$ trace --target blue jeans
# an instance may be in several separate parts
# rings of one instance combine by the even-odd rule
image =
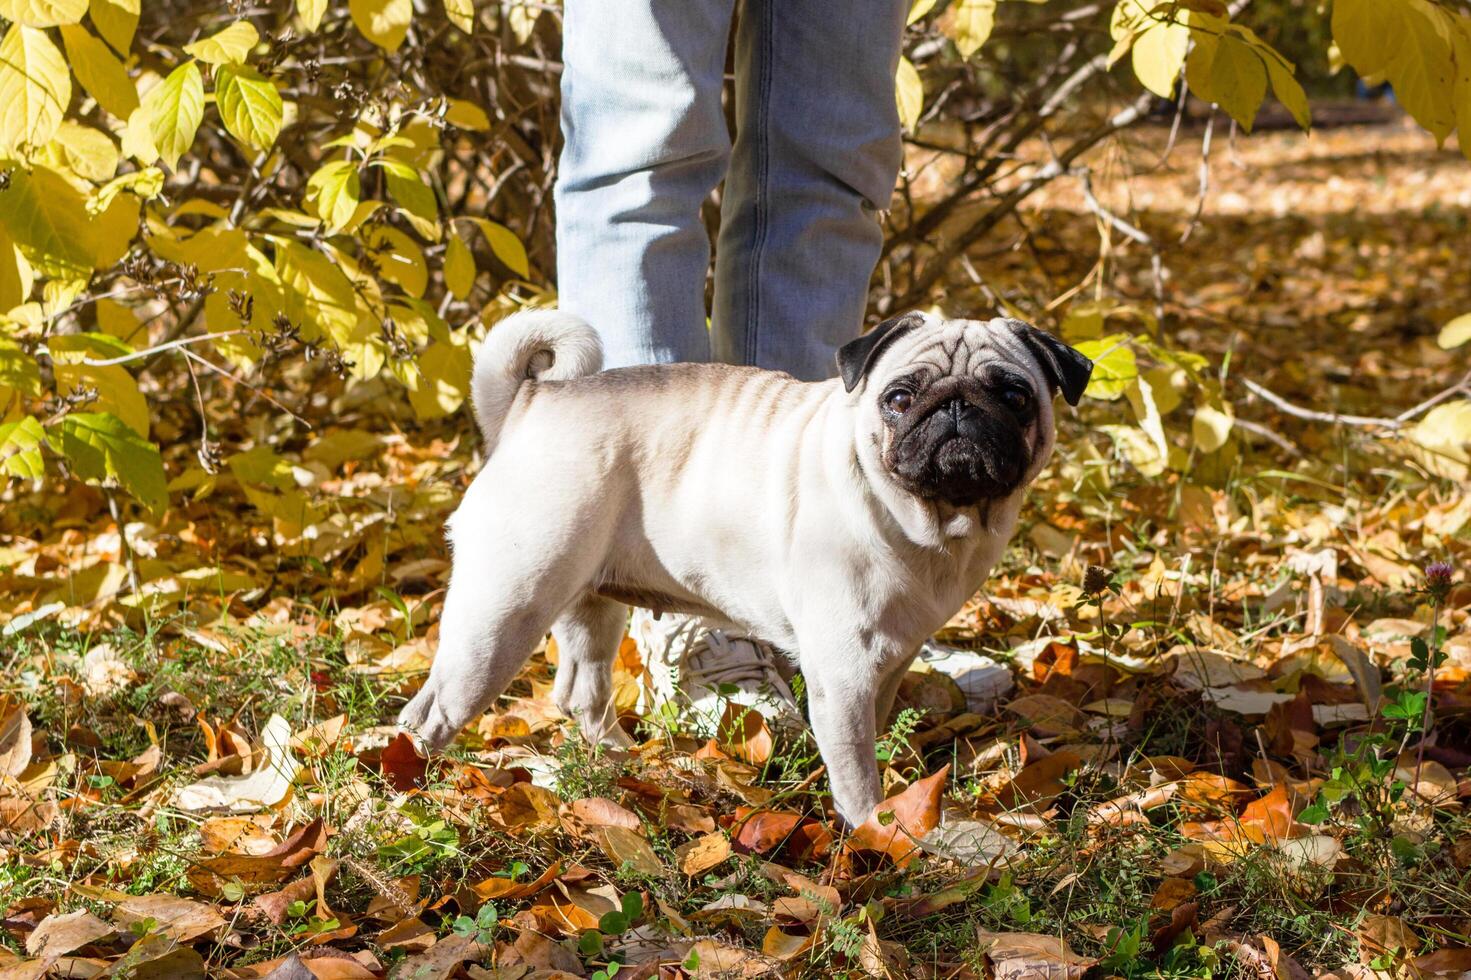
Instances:
[[[833,376],[835,350],[861,330],[870,278],[883,244],[878,211],[888,208],[902,158],[894,84],[908,0],[744,0],[735,39],[735,143],[733,147],[722,108],[723,71],[736,0],[565,0],[562,93],[563,149],[556,192],[560,306],[591,321],[604,339],[607,366],[714,359],[783,370],[805,380]],[[710,247],[700,207],[723,178],[725,183],[717,245],[713,311],[706,329],[705,286]]]

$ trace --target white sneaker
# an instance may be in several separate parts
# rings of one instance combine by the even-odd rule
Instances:
[[[802,723],[794,695],[778,668],[778,654],[770,645],[711,628],[699,617],[665,613],[658,618],[643,608],[634,608],[629,629],[642,657],[645,673],[640,702],[641,713],[657,718],[666,711],[690,733],[703,737],[715,737],[727,706],[733,703],[757,710],[769,723]]]
[[[1013,689],[1015,682],[1011,670],[988,657],[966,649],[939,644],[932,639],[922,645],[918,656],[911,669],[932,670],[951,677],[966,697],[968,711],[980,714],[993,712],[999,701]]]

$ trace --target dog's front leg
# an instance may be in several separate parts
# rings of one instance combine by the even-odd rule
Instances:
[[[873,665],[854,657],[853,648],[829,642],[814,646],[799,639],[803,672],[809,694],[809,714],[817,744],[827,771],[836,808],[842,818],[853,828],[865,822],[882,798],[876,755],[875,709],[883,673]]]

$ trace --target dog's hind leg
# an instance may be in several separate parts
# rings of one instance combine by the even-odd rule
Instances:
[[[617,723],[616,708],[612,700],[612,668],[627,621],[628,606],[589,593],[567,608],[551,629],[558,649],[558,664],[554,687],[554,700],[563,712],[577,721],[584,736],[592,743],[623,747],[631,745],[633,741]]]
[[[516,518],[501,494],[482,493],[472,506],[463,506],[450,523],[454,548],[454,567],[440,623],[439,644],[426,685],[401,712],[398,723],[420,735],[431,748],[439,748],[451,741],[462,728],[490,706],[516,676],[533,649],[567,607],[585,591],[606,544],[598,530],[574,519],[552,529]]]

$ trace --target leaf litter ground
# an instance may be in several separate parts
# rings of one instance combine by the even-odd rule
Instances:
[[[1453,383],[1465,357],[1433,343],[1437,326],[1471,308],[1465,252],[1471,181],[1464,163],[1407,128],[1376,127],[1218,143],[1205,216],[1185,244],[1173,244],[1196,207],[1198,147],[1184,140],[1164,166],[1097,185],[1105,206],[1170,246],[1161,263],[1169,341],[1224,364],[1241,442],[1232,466],[1217,475],[1141,477],[1094,429],[1133,421],[1124,402],[1092,403],[1064,423],[1060,457],[1043,479],[1005,565],[941,638],[1003,662],[1010,686],[994,706],[972,702],[941,672],[911,672],[881,750],[891,802],[851,835],[832,822],[814,746],[733,713],[717,739],[699,740],[636,713],[642,665],[628,642],[615,668],[619,703],[643,740],[633,753],[590,753],[548,702],[556,650],[540,650],[507,697],[442,758],[423,760],[389,723],[431,660],[448,564],[438,530],[475,466],[467,423],[400,432],[369,391],[337,396],[332,427],[228,432],[241,451],[218,476],[179,488],[165,521],[112,520],[97,490],[41,487],[7,501],[0,519],[4,700],[0,702],[0,976],[475,977],[762,975],[991,976],[1458,976],[1471,967],[1471,639],[1467,475],[1387,429],[1297,419],[1233,384],[1246,377],[1295,405],[1388,418]],[[1116,240],[1100,255],[1098,223],[1077,188],[1061,184],[979,252],[984,285],[1045,322],[1047,303],[1070,290],[1144,308],[1156,300],[1149,249]],[[1094,169],[1115,176],[1161,154],[1161,134],[1099,153]],[[951,310],[984,305],[977,279],[958,275],[943,303]],[[1451,583],[1432,595],[1423,569],[1431,558],[1451,561]],[[155,423],[188,456],[184,412]]]

